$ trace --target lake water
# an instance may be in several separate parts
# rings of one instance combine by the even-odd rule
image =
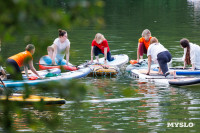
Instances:
[[[120,132],[183,132],[198,132],[200,128],[200,91],[199,87],[192,88],[190,87],[174,87],[160,84],[148,83],[138,80],[132,78],[129,74],[124,71],[125,67],[121,69],[121,74],[115,78],[111,78],[99,77],[101,78],[87,77],[79,80],[81,82],[95,87],[89,90],[83,102],[88,107],[74,109],[72,101],[67,101],[66,105],[61,106],[59,113],[63,121],[63,126],[56,132]],[[160,43],[164,45],[171,53],[174,58],[181,58],[183,54],[183,50],[179,44],[179,40],[183,38],[188,38],[192,43],[200,44],[200,0],[129,0],[125,1],[119,0],[105,0],[105,4],[103,11],[104,26],[98,30],[93,25],[86,27],[79,27],[68,30],[69,39],[71,43],[70,56],[70,62],[76,65],[90,59],[90,53],[91,43],[96,33],[99,32],[103,34],[108,41],[112,54],[127,54],[130,59],[136,59],[136,55],[137,43],[144,29],[149,29],[153,36],[157,37]],[[5,47],[2,48],[2,56],[6,58],[13,54],[22,50],[25,46],[23,41],[24,35],[9,45],[14,45],[19,46],[19,49],[13,49]],[[50,28],[46,33],[39,29],[32,30],[31,35],[43,36],[43,35],[53,42],[54,38],[57,37],[57,29]],[[182,122],[188,125],[192,123],[193,127],[168,127],[168,124],[174,122],[180,123]],[[24,122],[19,121],[16,128],[20,131],[30,131],[29,128],[23,126]],[[37,62],[42,55],[45,54],[46,47],[42,47],[44,53],[35,53],[34,62]],[[183,62],[173,62],[173,66],[182,66]],[[95,92],[103,92],[100,96]],[[30,109],[34,112],[36,110]],[[64,8],[62,5],[60,8]],[[70,1],[65,3],[70,3]]]

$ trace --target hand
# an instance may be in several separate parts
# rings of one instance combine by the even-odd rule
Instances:
[[[7,79],[7,76],[6,75],[2,75],[0,76],[1,80]]]
[[[43,77],[39,76],[40,79],[45,79]]]
[[[150,73],[151,72],[147,72],[146,75],[149,75]]]
[[[56,65],[55,60],[52,60],[52,65]]]
[[[66,62],[67,67],[68,66],[68,62]]]
[[[185,66],[182,68],[185,69]]]
[[[107,62],[108,61],[104,60],[104,64],[107,64]]]
[[[163,74],[161,70],[160,72],[157,73],[159,74]]]

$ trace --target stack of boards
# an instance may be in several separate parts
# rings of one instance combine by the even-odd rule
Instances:
[[[166,77],[162,75],[158,74],[158,72],[154,71],[151,70],[150,75],[146,75],[147,71],[146,69],[142,69],[138,70],[134,69],[130,71],[132,72],[131,73],[134,78],[137,78],[153,82],[157,83],[166,84],[168,85],[168,83],[169,85],[168,80],[173,79],[175,79],[173,78],[175,77],[170,75]]]
[[[78,68],[81,68],[90,67],[92,71],[91,70],[91,75],[95,75],[96,76],[100,75],[100,76],[104,75],[108,76],[106,75],[112,76],[118,74],[119,70],[119,66],[120,67],[124,65],[129,61],[129,57],[128,56],[124,54],[119,54],[121,55],[113,55],[114,59],[115,58],[113,61],[107,61],[106,65],[105,63],[104,65],[104,57],[99,59],[99,62],[96,61],[98,60],[94,60],[92,64],[87,63],[89,62],[79,65]]]
[[[31,95],[27,98],[24,98],[24,96],[20,94],[14,94],[14,95],[6,97],[7,96],[0,96],[0,102],[2,102],[8,100],[9,102],[13,102],[26,105],[33,105],[33,104],[41,102],[42,104],[49,105],[60,105],[65,104],[66,100],[65,102],[65,99],[50,97],[41,96]]]
[[[113,76],[118,74],[119,70],[119,68],[114,66],[104,65],[91,65],[88,67],[90,67],[92,71],[91,72],[90,74],[92,75],[99,76]]]
[[[182,86],[195,86],[199,84],[200,84],[200,78],[196,77],[190,77],[192,76],[196,76],[200,75],[200,70],[194,70],[194,71],[189,68],[184,69],[179,67],[170,67],[169,70],[170,71],[172,72],[175,71],[176,75],[181,75],[188,76],[188,77],[176,79],[169,80],[169,84],[171,85]],[[158,69],[153,69],[154,71],[158,71]]]
[[[173,85],[180,86],[195,85],[200,83],[200,79],[198,78],[182,76],[178,76],[174,77],[173,75],[170,75],[166,77],[162,75],[158,74],[159,73],[155,71],[151,71],[150,74],[151,75],[146,75],[147,71],[147,70],[142,69],[144,70],[131,70],[131,73],[134,78],[137,78],[153,82],[156,83],[165,84],[169,85],[167,84]]]

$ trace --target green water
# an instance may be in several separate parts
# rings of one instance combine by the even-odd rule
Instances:
[[[192,87],[181,88],[162,85],[156,85],[153,83],[144,83],[139,80],[134,79],[122,69],[121,74],[115,78],[99,78],[87,77],[79,80],[81,82],[95,86],[88,92],[83,103],[87,106],[76,110],[70,101],[60,107],[60,114],[61,118],[64,122],[58,131],[63,132],[150,132],[198,132],[200,128],[200,92],[199,87],[191,88]],[[103,34],[108,41],[112,54],[127,54],[130,59],[136,59],[136,50],[138,40],[141,36],[142,31],[146,28],[150,30],[153,36],[157,37],[160,42],[169,50],[174,58],[180,58],[183,54],[183,50],[179,44],[179,40],[184,37],[195,43],[200,44],[199,36],[200,34],[200,1],[196,0],[129,0],[125,1],[121,0],[105,0],[105,5],[102,15],[105,23],[103,27],[97,29],[92,25],[85,27],[78,27],[67,30],[71,44],[70,55],[70,62],[74,64],[79,64],[90,59],[90,53],[91,43],[96,33],[99,32]],[[25,34],[18,37],[15,41],[2,46],[1,54],[5,59],[16,52],[20,52],[25,47],[24,40],[25,35],[44,37],[52,41],[57,37],[57,28],[50,27],[48,31],[44,32],[40,29],[33,29],[29,28]],[[191,122],[195,125],[192,127],[167,127],[167,122]],[[36,52],[34,56],[34,62],[38,62],[39,58],[46,53],[46,46],[49,44],[41,45],[40,50],[45,52]],[[16,127],[20,131],[28,131],[23,122],[19,122]],[[94,93],[102,90],[103,96],[94,95]],[[174,66],[184,65],[181,62],[173,62]],[[58,8],[65,8],[58,4]],[[129,90],[127,95],[125,90]],[[68,4],[70,1],[64,3]]]

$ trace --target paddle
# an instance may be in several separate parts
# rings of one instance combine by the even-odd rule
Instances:
[[[5,88],[6,87],[4,83],[0,77],[0,80],[2,84],[4,87]]]
[[[37,65],[50,66],[60,66],[58,65],[48,64],[44,64],[34,63]]]

